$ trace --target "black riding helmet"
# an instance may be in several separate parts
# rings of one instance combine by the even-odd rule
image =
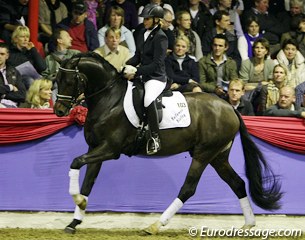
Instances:
[[[159,18],[163,18],[164,14],[163,8],[160,6],[156,4],[147,4],[143,9],[140,15],[138,16],[145,18],[155,17]]]

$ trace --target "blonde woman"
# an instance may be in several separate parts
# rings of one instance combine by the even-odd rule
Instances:
[[[277,103],[279,99],[279,90],[283,87],[287,85],[287,76],[288,72],[286,66],[282,64],[278,64],[274,66],[273,71],[273,77],[271,81],[269,81],[267,85],[262,86],[262,88],[260,94],[259,102],[258,115],[262,115],[264,111],[271,106]]]
[[[20,107],[21,108],[43,109],[49,109],[52,107],[50,103],[51,103],[52,89],[52,81],[47,79],[38,79],[33,82],[30,87],[26,95],[26,102],[21,104]]]
[[[28,27],[24,26],[18,26],[12,34],[12,45],[10,49],[10,55],[7,63],[17,68],[17,70],[21,73],[23,82],[28,90],[31,83],[36,79],[40,78],[40,74],[46,69],[46,64],[43,58],[38,52],[36,48],[32,42],[30,42],[30,32]],[[25,66],[22,69],[21,66]]]

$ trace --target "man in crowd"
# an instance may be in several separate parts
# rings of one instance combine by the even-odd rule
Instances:
[[[234,79],[230,81],[228,91],[228,96],[227,101],[242,115],[255,116],[254,111],[251,102],[243,98],[243,96],[245,93],[245,83],[240,79]]]
[[[0,43],[0,73],[1,71],[0,78],[0,107],[5,107],[14,108],[18,107],[19,103],[24,102],[26,95],[26,90],[19,73],[15,68],[6,64],[6,62],[9,56],[9,50],[8,46],[4,43]]]
[[[295,95],[295,91],[292,87],[288,86],[286,86],[281,88],[279,93],[280,97],[279,98],[278,103],[268,108],[264,113],[265,116],[273,116],[292,117],[305,118],[305,108],[301,108],[295,107],[295,103],[294,105],[296,99]]]

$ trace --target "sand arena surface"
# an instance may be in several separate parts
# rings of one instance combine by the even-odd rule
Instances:
[[[37,229],[41,228],[48,229],[64,229],[71,221],[73,217],[73,213],[52,212],[0,212],[0,228],[30,228]],[[78,226],[79,229],[83,228],[112,229],[144,229],[159,219],[160,214],[154,213],[150,214],[138,213],[87,213],[87,214],[82,224]],[[163,227],[162,230],[177,229],[188,229],[192,227],[200,228],[204,226],[210,229],[229,229],[232,227],[239,228],[244,224],[243,215],[214,215],[192,214],[176,214],[167,226]],[[256,215],[256,229],[300,229],[305,233],[305,216],[267,215]]]

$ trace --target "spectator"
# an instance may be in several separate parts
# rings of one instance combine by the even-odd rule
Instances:
[[[187,0],[180,6],[180,10],[184,10],[189,12],[191,16],[191,28],[200,36],[204,35],[203,34],[206,30],[208,28],[213,24],[212,15],[209,10],[210,9],[206,7],[204,3],[199,0]]]
[[[298,25],[298,28],[296,30],[285,33],[282,34],[281,41],[281,46],[285,40],[288,39],[295,39],[297,42],[299,47],[299,51],[301,52],[304,57],[305,55],[305,17],[303,14],[302,18],[300,18],[297,25]]]
[[[50,109],[52,106],[51,98],[52,92],[52,81],[47,79],[38,79],[32,83],[26,95],[26,101],[20,105],[20,108],[45,109]]]
[[[165,62],[166,71],[168,78],[172,81],[171,90],[175,90],[183,92],[202,92],[202,91],[199,85],[199,75],[198,62],[196,62],[194,58],[191,57],[187,54],[189,46],[189,39],[185,36],[180,36],[175,39],[174,51],[166,57]]]
[[[10,49],[10,55],[8,61],[8,63],[17,68],[21,75],[22,75],[22,79],[25,85],[26,89],[28,89],[32,82],[36,79],[41,78],[40,74],[46,69],[46,64],[43,58],[38,52],[36,48],[33,43],[29,41],[30,37],[30,32],[28,27],[24,26],[18,26],[12,34],[12,45]]]
[[[230,16],[228,12],[223,10],[218,10],[220,11],[215,12],[213,16],[213,19],[214,27],[210,29],[205,32],[201,39],[202,43],[202,49],[203,55],[207,55],[211,50],[212,43],[213,37],[217,35],[217,34],[221,34],[225,35],[227,40],[228,40],[228,48],[225,54],[235,60],[239,67],[241,62],[239,53],[237,47],[237,38],[231,33],[227,30],[230,28]]]
[[[16,108],[21,102],[24,102],[26,94],[26,90],[19,73],[16,69],[8,64],[7,63],[9,56],[9,49],[6,43],[0,43],[0,73],[1,71],[0,78],[0,107]]]
[[[285,66],[280,64],[276,65],[275,66],[273,72],[273,80],[269,81],[267,85],[262,86],[260,93],[259,99],[258,114],[262,115],[266,109],[273,105],[277,103],[279,99],[279,90],[283,87],[287,85],[287,70]]]
[[[106,2],[104,19],[106,23],[108,18],[109,19],[110,10],[109,9],[113,6],[117,6],[122,8],[123,9],[125,13],[124,18],[124,25],[130,30],[132,30],[136,28],[138,24],[138,20],[137,11],[135,3],[127,0],[110,0]]]
[[[224,34],[218,34],[213,38],[212,45],[212,51],[206,56],[202,57],[199,61],[199,70],[201,87],[205,92],[214,93],[218,96],[224,98],[227,96],[228,87],[230,80],[238,78],[237,65],[235,61],[231,58],[226,56],[226,52],[228,48],[228,41]]]
[[[124,25],[124,14],[125,16],[124,10],[120,7],[115,5],[110,8],[109,18],[106,25],[100,29],[99,29],[98,33],[99,45],[101,47],[105,45],[105,33],[109,27],[112,27],[120,30],[121,39],[120,40],[120,45],[122,45],[128,48],[132,57],[134,54],[136,49],[135,42],[132,32],[127,28]]]
[[[126,65],[127,59],[128,61],[131,57],[130,51],[125,47],[121,45],[119,45],[121,37],[120,29],[118,29],[114,27],[111,27],[106,30],[105,35],[105,43],[103,46],[96,49],[94,51],[104,58],[114,66],[117,70],[117,71],[121,72],[122,68]]]
[[[268,59],[269,51],[269,44],[268,40],[264,38],[260,38],[255,41],[252,48],[253,53],[253,57],[249,59],[243,60],[241,66],[239,73],[240,78],[245,82],[246,95],[248,91],[254,90],[257,86],[262,84],[265,85],[272,77],[272,73],[274,65],[274,61],[272,59]]]
[[[184,10],[177,12],[176,17],[176,27],[173,31],[175,38],[179,36],[184,35],[188,37],[190,41],[190,46],[189,51],[188,53],[196,58],[197,62],[203,55],[202,54],[201,42],[199,37],[197,33],[191,29],[191,16],[189,12]]]
[[[242,25],[245,26],[245,20],[251,16],[257,16],[261,30],[263,33],[264,38],[265,38],[269,41],[270,45],[270,55],[276,54],[280,49],[280,45],[279,44],[281,35],[285,30],[282,25],[281,21],[272,14],[268,12],[269,4],[269,0],[254,0],[254,5],[251,9],[244,11],[243,15],[242,16]]]
[[[63,61],[70,58],[78,53],[80,53],[80,51],[71,49],[70,48],[72,44],[72,39],[68,32],[66,30],[62,29],[55,29],[51,37],[51,42],[48,44],[52,46],[52,52],[51,50],[45,59],[46,65],[46,70],[42,72],[42,76],[47,79],[51,80],[53,82],[53,86],[52,97],[54,103],[56,100],[56,96],[58,91],[57,87],[57,83],[55,81],[56,75],[60,65]]]
[[[75,49],[83,52],[92,51],[98,47],[99,43],[96,29],[95,29],[94,25],[91,21],[87,19],[87,8],[86,4],[82,1],[78,0],[79,1],[73,2],[72,9],[72,17],[68,17],[64,19],[59,23],[57,27],[65,29],[70,35],[73,39],[71,49]]]
[[[28,15],[28,4],[29,0],[0,0],[0,23],[1,37],[4,41],[8,43],[11,42],[11,35],[14,30],[19,26],[25,26],[27,25]]]
[[[238,38],[238,43],[237,41],[238,48],[242,61],[253,57],[253,54],[252,47],[255,40],[263,37],[263,36],[260,32],[260,28],[259,24],[258,19],[256,16],[252,16],[248,18],[247,19],[245,23],[245,30],[246,28],[244,35]]]
[[[171,5],[167,3],[165,3],[161,0],[150,0],[148,3],[160,5],[163,9],[167,9],[168,10],[172,13],[173,16],[173,18],[175,13]],[[138,14],[140,14],[141,13],[143,9],[145,4],[141,6],[138,9]],[[143,23],[143,18],[139,16],[138,19],[138,24]]]
[[[174,16],[171,11],[167,10],[169,9],[164,9],[164,16],[162,20],[161,21],[161,27],[163,31],[167,36],[168,40],[168,52],[171,52],[173,49],[174,44],[175,40],[175,38],[174,34],[172,30],[173,28],[173,24],[172,24],[174,17]]]
[[[301,107],[301,106],[305,107],[305,82],[302,83],[297,86],[296,86],[295,90],[296,94],[296,101],[295,103],[297,107]]]
[[[39,3],[39,40],[44,44],[48,43],[49,39],[50,38],[58,23],[68,16],[68,12],[66,7],[64,3],[61,2],[61,0],[40,0]]]
[[[294,88],[301,83],[305,81],[305,62],[304,64],[305,59],[303,55],[298,51],[298,46],[297,42],[293,39],[288,39],[286,40],[285,40],[280,51],[277,55],[275,60],[275,64],[281,63],[282,64],[286,66],[288,72],[287,79],[287,84]]]
[[[245,87],[244,89],[245,84],[242,80],[238,79],[234,79],[230,81],[228,89],[228,96],[226,100],[242,115],[253,116],[255,115],[254,112],[251,102],[243,98],[243,96],[245,93]]]
[[[292,117],[305,118],[305,108],[298,107],[294,104],[296,99],[295,92],[293,88],[289,86],[284,86],[286,87],[282,87],[279,91],[279,98],[278,102],[274,105],[273,105],[266,109],[264,113],[265,116],[289,117]]]
[[[233,8],[232,4],[232,0],[216,0],[216,5],[214,8],[210,9],[211,14],[214,15],[216,11],[223,10],[228,12],[230,17],[230,24],[228,29],[227,29],[230,33],[234,35],[238,38],[244,35],[242,28],[239,15],[236,9]]]

